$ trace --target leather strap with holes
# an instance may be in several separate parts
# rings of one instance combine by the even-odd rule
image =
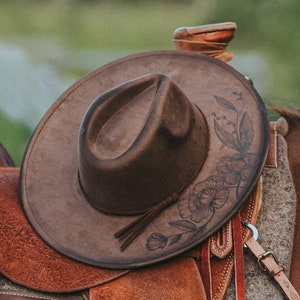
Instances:
[[[277,259],[274,254],[270,251],[265,251],[261,245],[252,237],[245,243],[251,251],[257,258],[259,264],[263,271],[267,271],[278,283],[281,287],[287,298],[293,300],[300,300],[300,296],[291,283],[283,271],[283,266],[279,265]]]

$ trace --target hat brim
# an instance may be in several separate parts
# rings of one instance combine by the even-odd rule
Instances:
[[[99,268],[88,265],[78,262],[60,254],[45,243],[38,237],[28,222],[22,208],[19,197],[19,168],[0,168],[0,234],[1,238],[0,257],[0,272],[14,282],[35,290],[46,292],[64,293],[82,290],[108,282],[128,273],[128,270],[115,270]]]
[[[238,210],[253,188],[263,168],[268,146],[269,132],[266,110],[262,101],[250,82],[227,64],[208,56],[189,52],[166,50],[149,52],[129,56],[103,66],[81,79],[66,91],[53,105],[38,125],[27,148],[21,170],[21,191],[23,206],[31,224],[42,238],[58,251],[72,258],[92,265],[110,268],[129,268],[149,265],[175,256],[197,245],[219,228]],[[93,101],[102,93],[127,81],[152,72],[160,72],[174,80],[191,101],[201,109],[208,124],[210,140],[208,156],[200,172],[193,182],[183,191],[177,203],[165,209],[125,251],[121,252],[119,242],[113,234],[129,223],[136,217],[107,215],[93,208],[86,200],[78,183],[77,141],[81,122],[86,111]]]

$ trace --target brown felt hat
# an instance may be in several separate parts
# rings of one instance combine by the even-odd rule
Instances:
[[[38,125],[28,146],[21,169],[21,191],[23,206],[30,222],[40,236],[56,250],[70,257],[92,265],[110,268],[130,268],[152,264],[175,256],[195,246],[219,228],[236,212],[252,190],[262,170],[266,156],[269,134],[265,107],[250,82],[231,67],[216,59],[203,55],[189,52],[169,51],[152,51],[123,58],[98,69],[78,81],[57,100]]]

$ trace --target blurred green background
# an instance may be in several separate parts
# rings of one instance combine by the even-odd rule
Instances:
[[[128,54],[155,49],[173,49],[172,34],[177,27],[198,25],[228,21],[237,22],[238,28],[234,39],[229,46],[229,50],[235,53],[235,59],[230,63],[244,74],[249,76],[268,107],[272,104],[279,104],[291,108],[300,107],[299,95],[300,35],[300,0],[249,0],[245,1],[235,0],[228,1],[220,0],[172,0],[167,1],[123,0],[0,0],[0,141],[9,151],[18,166],[20,165],[26,145],[35,126],[43,114],[61,93],[74,82],[88,72],[112,60]],[[276,119],[276,115],[270,111],[270,118]]]

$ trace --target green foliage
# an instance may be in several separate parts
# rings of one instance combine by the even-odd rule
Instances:
[[[171,41],[173,32],[176,27],[191,24],[198,24],[201,13],[197,12],[194,4],[183,4],[178,1],[174,4],[148,1],[142,1],[134,5],[129,4],[125,1],[75,1],[77,0],[35,1],[18,1],[0,2],[0,27],[2,37],[7,36],[18,36],[55,37],[62,40],[65,43],[73,47],[119,49],[148,49],[161,47],[168,48],[173,46]]]
[[[268,74],[272,79],[273,83],[268,95],[269,101],[288,106],[299,106],[300,100],[299,80],[300,75],[298,69],[300,62],[300,34],[298,29],[300,26],[300,2],[297,0],[288,0],[284,1],[280,0],[267,1],[253,0],[242,1],[238,0],[224,1],[216,1],[213,17],[214,20],[230,20],[238,23],[238,30],[235,38],[233,42],[235,47],[244,50],[254,50],[263,52],[268,59],[270,67]]]

